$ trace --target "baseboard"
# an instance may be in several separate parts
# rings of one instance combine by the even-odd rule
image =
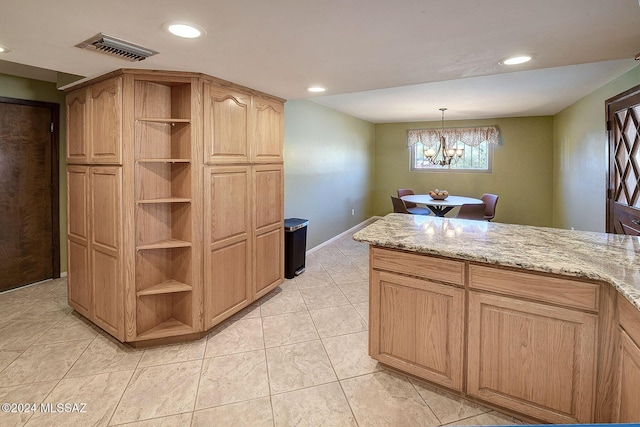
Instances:
[[[335,241],[347,235],[351,234],[357,230],[378,220],[382,218],[381,216],[373,216],[351,228],[316,246],[306,251],[307,256],[308,255],[322,248],[331,244]]]
[[[68,274],[65,270],[65,272],[61,272],[60,275],[61,278],[67,277],[67,273]]]

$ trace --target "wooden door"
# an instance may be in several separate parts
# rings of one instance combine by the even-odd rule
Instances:
[[[90,105],[89,109],[90,131],[88,137],[90,164],[122,164],[122,78],[118,77],[94,84],[91,88]]]
[[[381,362],[455,390],[461,391],[463,386],[464,308],[464,290],[453,286],[440,284],[426,280],[373,270],[372,275],[371,304],[370,347],[371,356]]]
[[[205,168],[204,203],[204,303],[205,329],[209,329],[251,302],[251,256],[252,252],[250,170],[250,166],[220,166]]]
[[[283,189],[284,183],[283,164],[257,165],[252,167],[252,171],[254,210],[254,227],[255,243],[253,267],[254,298],[259,298],[269,292],[283,281],[284,273],[284,224]]]
[[[204,134],[205,162],[210,164],[223,163],[246,163],[249,158],[248,130],[249,112],[251,99],[250,95],[230,91],[212,84],[205,84],[204,109]]]
[[[640,86],[637,86],[606,101],[607,124],[609,144],[609,166],[607,200],[607,232],[621,234],[640,235]]]
[[[592,409],[596,352],[595,339],[597,315],[489,294],[485,294],[471,291],[469,295],[469,310],[467,391],[470,395],[545,421],[555,423],[592,423]]]
[[[267,163],[283,162],[284,120],[284,107],[282,103],[274,100],[253,97],[253,110],[252,141],[251,158],[252,162]]]
[[[120,340],[124,340],[124,327],[123,304],[124,306],[122,264],[122,210],[121,206],[122,194],[122,167],[91,167],[89,174],[89,180],[90,244],[90,271],[89,275],[92,288],[93,321],[99,326]]]
[[[67,130],[66,161],[70,164],[78,163],[83,164],[89,162],[88,149],[88,128],[87,105],[89,88],[82,88],[67,94],[66,101],[66,116]]]
[[[59,276],[60,272],[59,248],[58,175],[58,141],[57,137],[59,106],[55,104],[4,98],[0,98],[0,281],[0,291]]]
[[[67,170],[67,226],[68,282],[68,304],[88,319],[92,317],[92,304],[93,299],[90,275],[89,254],[90,245],[89,234],[88,197],[89,193],[89,166],[68,165]]]

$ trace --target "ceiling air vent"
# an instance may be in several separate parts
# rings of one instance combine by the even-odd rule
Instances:
[[[109,36],[99,32],[98,34],[74,46],[84,49],[92,49],[107,54],[125,59],[134,62],[143,60],[158,53],[158,52],[133,44],[132,43]]]

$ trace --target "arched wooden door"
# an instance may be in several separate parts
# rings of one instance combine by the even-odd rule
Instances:
[[[607,124],[609,144],[609,166],[607,200],[607,232],[619,234],[640,235],[640,85],[639,85],[606,101]]]
[[[60,276],[58,192],[58,104],[0,97],[0,291]]]

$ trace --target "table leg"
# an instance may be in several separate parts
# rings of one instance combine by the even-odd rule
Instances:
[[[432,212],[438,217],[444,217],[447,213],[453,209],[453,206],[435,206],[427,205]]]

